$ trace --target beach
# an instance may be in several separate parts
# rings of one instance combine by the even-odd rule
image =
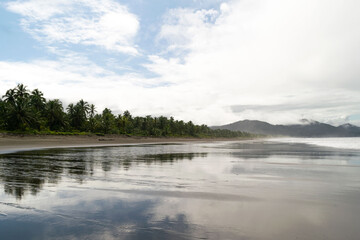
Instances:
[[[135,138],[103,136],[8,136],[2,138],[0,145],[15,148],[45,147],[52,148],[0,154],[0,236],[4,239],[123,239],[129,240],[152,239],[179,239],[183,240],[204,239],[252,239],[256,240],[319,239],[337,240],[341,239],[358,240],[360,235],[360,211],[358,200],[360,196],[359,149],[333,148],[336,139],[311,139],[315,144],[308,144],[306,139],[259,139],[248,141],[208,141],[192,139],[170,139],[178,143],[169,143],[169,139]],[[356,139],[337,139],[338,144],[352,141]],[[106,147],[85,147],[85,144]],[[82,146],[77,148],[64,146]]]
[[[0,134],[0,153],[5,153],[9,152],[39,149],[55,148],[78,147],[107,146],[114,146],[128,144],[138,144],[161,143],[193,142],[199,142],[226,141],[237,140],[232,138],[211,138],[207,139],[203,138],[167,137],[145,137],[137,136],[115,135],[106,135],[102,136],[92,135],[77,135],[73,136],[69,135],[20,135]]]

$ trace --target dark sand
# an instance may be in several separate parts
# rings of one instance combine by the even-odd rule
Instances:
[[[37,136],[14,137],[4,136],[0,142],[4,149],[24,147],[44,147],[135,144],[130,146],[56,149],[0,155],[0,239],[124,239],[131,240],[154,239],[162,240],[173,239],[186,240],[204,239],[289,240],[338,239],[360,240],[360,160],[360,151],[323,147],[312,145],[263,141],[206,142],[202,139],[192,139],[105,137],[89,137]],[[180,144],[142,144],[171,142],[184,142]],[[337,139],[342,142],[349,140]]]
[[[98,136],[94,135],[78,136],[67,136],[45,135],[18,135],[0,134],[0,153],[5,153],[19,151],[38,149],[56,148],[75,147],[109,146],[132,144],[166,143],[189,142],[201,142],[224,141],[230,141],[239,140],[232,138],[228,139],[222,138],[213,138],[209,139],[199,138],[186,138],[164,137],[140,137],[132,136],[114,135]]]

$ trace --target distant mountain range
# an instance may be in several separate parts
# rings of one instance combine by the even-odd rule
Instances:
[[[234,131],[242,131],[256,134],[269,135],[280,136],[303,137],[360,137],[360,127],[348,123],[336,127],[329,124],[321,123],[320,122],[303,119],[301,120],[302,124],[284,125],[273,125],[266,122],[259,121],[255,120],[246,120],[240,121],[225,125],[219,126],[214,126],[210,128],[217,129],[226,129]]]

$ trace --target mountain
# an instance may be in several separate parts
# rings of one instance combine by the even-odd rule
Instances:
[[[266,122],[255,120],[246,120],[240,121],[225,125],[210,127],[216,129],[226,129],[234,131],[242,131],[256,134],[271,135],[283,136],[300,137],[360,137],[360,127],[350,124],[344,124],[337,127],[327,124],[309,120],[305,119],[301,120],[302,124],[282,125],[273,125]]]
[[[351,134],[357,136],[359,136],[360,134],[360,128],[354,125],[348,123],[346,124],[341,125],[337,128],[341,129],[351,135]]]

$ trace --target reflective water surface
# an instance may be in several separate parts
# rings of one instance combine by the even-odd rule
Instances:
[[[261,141],[169,144],[41,150],[0,155],[0,239],[275,239],[360,239],[360,151],[322,147],[300,143]]]

